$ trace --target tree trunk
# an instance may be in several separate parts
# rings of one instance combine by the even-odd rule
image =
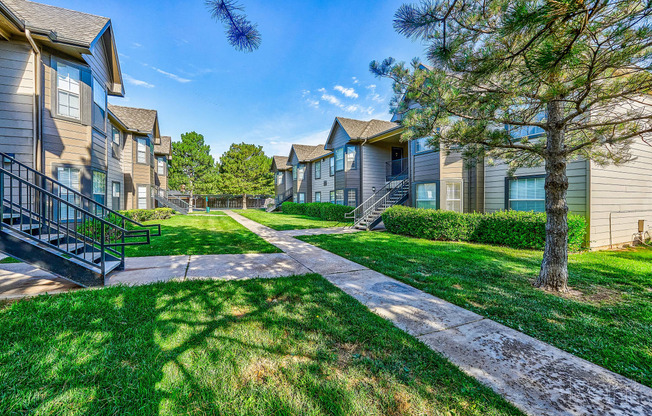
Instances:
[[[247,209],[247,198],[246,194],[243,195],[242,204],[242,210]]]
[[[568,226],[567,217],[568,209],[566,198],[568,188],[567,161],[564,151],[564,131],[554,122],[562,118],[561,104],[557,102],[548,104],[548,113],[550,129],[547,133],[547,144],[545,161],[546,175],[545,185],[547,222],[546,223],[546,238],[544,255],[540,273],[534,286],[551,291],[564,292],[568,291]]]

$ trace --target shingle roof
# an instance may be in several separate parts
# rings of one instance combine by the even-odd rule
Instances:
[[[149,134],[153,133],[155,123],[157,115],[157,110],[152,110],[118,106],[109,104],[108,109],[129,129]]]
[[[36,29],[40,31],[53,32],[56,36],[55,40],[66,42],[66,41],[87,46],[90,46],[105,27],[110,20],[107,18],[48,5],[33,2],[25,0],[1,0],[19,19],[23,20],[27,28]]]
[[[295,144],[291,146],[299,161],[300,162],[308,162],[332,152],[324,149],[324,145],[305,145]]]
[[[286,170],[292,167],[288,165],[288,157],[282,156],[273,156],[274,165],[276,166],[277,170]]]
[[[171,153],[171,137],[169,136],[161,136],[159,144],[155,144],[154,149],[155,154],[161,154],[170,155]]]
[[[396,123],[388,121],[378,120],[363,121],[359,120],[337,117],[337,120],[347,133],[352,140],[368,139],[386,131],[399,127],[400,125]]]

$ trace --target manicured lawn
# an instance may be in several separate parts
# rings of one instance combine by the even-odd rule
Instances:
[[[178,215],[167,220],[147,222],[149,223],[161,223],[162,237],[153,237],[150,245],[132,246],[126,248],[126,256],[133,257],[172,255],[238,254],[251,253],[275,253],[281,251],[276,248],[242,226],[228,216],[190,216]]]
[[[219,415],[418,415],[450,414],[463,415],[520,414],[501,398],[460,371],[436,353],[377,316],[319,276],[308,276],[240,282],[199,281],[162,283],[137,287],[117,287],[34,298],[0,308],[0,415],[24,414]]]
[[[12,257],[8,257],[0,261],[0,264],[8,264],[21,263],[21,261],[13,258]]]
[[[222,216],[227,215],[223,212],[218,210],[211,210],[210,213],[208,213],[204,210],[202,211],[194,211],[189,214],[192,215],[199,215],[218,216]]]
[[[652,249],[646,248],[604,252],[588,252],[570,256],[570,284],[574,291],[565,297],[549,294],[531,286],[538,273],[542,256],[542,252],[519,250],[492,246],[430,241],[377,232],[356,234],[301,237],[301,239],[405,282],[415,287],[509,326],[651,387],[652,384]]]
[[[264,211],[251,209],[253,210],[240,210],[234,211],[245,217],[278,231],[300,229],[323,228],[343,226],[351,225],[349,223],[345,223],[333,221],[326,221],[316,218],[300,215],[291,215],[279,213],[268,213]]]

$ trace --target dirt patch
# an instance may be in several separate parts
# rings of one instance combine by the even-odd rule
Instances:
[[[563,293],[551,292],[547,291],[545,292],[566,299],[585,303],[596,304],[615,304],[621,302],[622,300],[623,293],[612,289],[601,287],[592,286],[584,292],[573,288],[569,288],[568,292]]]
[[[451,287],[458,290],[463,290],[463,288],[460,284],[456,284]]]
[[[244,384],[251,382],[258,384],[265,383],[271,380],[275,381],[280,379],[279,374],[282,369],[299,364],[304,364],[310,362],[309,358],[301,356],[284,356],[274,360],[269,358],[262,358],[250,363],[241,371],[240,376],[241,379]]]
[[[340,368],[344,368],[348,366],[353,360],[358,358],[364,355],[360,345],[356,343],[336,343],[335,346],[337,357],[337,366]]]

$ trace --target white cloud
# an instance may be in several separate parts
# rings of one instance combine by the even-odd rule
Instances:
[[[354,84],[359,84],[359,79],[358,81],[357,77],[352,77],[352,80]]]
[[[139,43],[135,42],[132,42],[132,47],[137,48],[141,48],[143,45]]]
[[[324,144],[326,141],[330,132],[330,125],[328,129],[311,133],[302,134],[289,139],[281,140],[279,136],[274,136],[263,140],[266,154],[270,155],[280,155],[284,156],[288,155],[292,144],[298,144],[313,145]]]
[[[322,100],[339,107],[343,107],[343,105],[340,100],[336,97],[332,95],[325,93],[321,95]]]
[[[308,98],[306,101],[309,106],[313,108],[319,108],[319,106],[320,102],[317,100]]]
[[[371,115],[376,111],[373,107],[365,107],[355,104],[353,105],[349,105],[344,107],[343,110],[350,113],[360,113],[364,114]]]
[[[165,76],[178,82],[183,83],[187,83],[191,82],[191,80],[186,78],[183,78],[177,75],[160,69],[155,67],[151,67],[152,69]]]
[[[353,88],[346,88],[340,85],[337,85],[333,88],[337,91],[338,91],[348,98],[352,98],[357,99],[359,96],[355,91]]]
[[[127,74],[123,74],[124,79],[127,83],[132,85],[139,86],[147,88],[154,88],[154,85],[142,80],[138,80]]]

